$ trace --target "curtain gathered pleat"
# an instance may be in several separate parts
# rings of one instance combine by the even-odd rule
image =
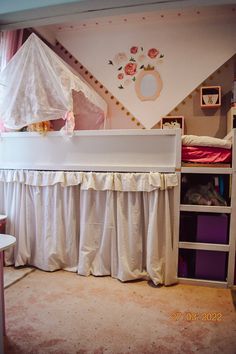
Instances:
[[[65,269],[87,276],[91,274],[98,276],[110,275],[123,281],[139,279],[150,279],[156,284],[170,285],[176,282],[176,272],[177,264],[173,238],[174,237],[173,222],[176,206],[174,202],[174,189],[178,184],[177,174],[143,173],[111,173],[47,171],[5,170],[0,170],[0,212],[7,215],[7,233],[14,235],[18,239],[15,248],[5,252],[5,264],[18,266],[31,265],[47,271],[53,271],[59,269]]]

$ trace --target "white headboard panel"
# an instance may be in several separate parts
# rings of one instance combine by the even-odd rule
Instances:
[[[110,130],[88,131],[76,131],[72,137],[64,136],[59,132],[49,132],[45,135],[33,132],[2,133],[0,139],[0,169],[22,169],[45,170],[71,170],[98,171],[145,172],[149,171],[166,172],[172,172],[180,168],[181,160],[181,136],[180,129],[174,130],[158,130]]]

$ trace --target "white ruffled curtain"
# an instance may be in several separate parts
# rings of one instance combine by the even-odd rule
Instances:
[[[14,264],[15,266],[32,265],[44,270],[51,271],[62,269],[73,271],[86,276],[92,274],[97,276],[110,275],[123,281],[127,281],[141,278],[151,279],[156,284],[163,284],[168,285],[176,282],[177,259],[173,244],[173,222],[175,210],[174,195],[174,189],[178,184],[177,174],[143,173],[115,173],[26,171],[20,170],[0,170],[0,212],[7,215],[7,233],[14,235],[17,239],[16,247],[5,254],[5,261],[7,265]]]

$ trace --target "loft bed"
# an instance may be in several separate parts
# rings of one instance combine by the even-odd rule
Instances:
[[[0,211],[7,216],[6,232],[16,236],[17,243],[15,248],[5,254],[5,264],[18,266],[31,265],[47,271],[64,269],[77,272],[81,275],[110,275],[123,281],[144,278],[150,279],[156,284],[174,284],[177,280],[177,253],[179,180],[180,158],[180,131],[174,131],[127,130],[117,131],[95,130],[73,131],[76,126],[76,112],[79,120],[93,116],[95,122],[104,122],[106,115],[106,104],[100,96],[80,78],[35,35],[31,35],[0,74],[1,94],[0,114],[4,129],[11,132],[2,132],[0,139]],[[59,131],[50,131],[50,123],[54,123],[63,118],[66,125]],[[33,131],[39,127],[42,134]],[[94,124],[89,124],[89,129],[94,128]]]
[[[72,137],[62,136],[60,132],[50,132],[45,135],[27,132],[2,133],[0,143],[0,212],[7,215],[7,232],[16,236],[17,242],[15,249],[6,253],[5,264],[18,266],[31,265],[47,271],[62,269],[77,272],[81,275],[110,275],[123,281],[145,278],[150,279],[156,284],[170,285],[177,282],[177,252],[180,156],[180,130],[135,130],[105,131],[86,131],[74,132]]]
[[[8,216],[7,232],[16,236],[17,244],[14,251],[9,251],[5,256],[6,264],[18,266],[31,265],[47,271],[62,269],[73,271],[86,276],[93,274],[97,276],[110,275],[123,281],[127,281],[141,278],[150,279],[156,284],[170,285],[177,282],[179,187],[181,164],[181,139],[180,130],[147,130],[77,131],[70,137],[63,135],[59,132],[49,132],[45,135],[33,132],[2,133],[0,141],[0,212]],[[233,158],[235,158],[235,129],[232,133],[233,149]],[[211,164],[216,173],[220,173],[218,168]],[[201,169],[195,168],[196,173],[201,173]]]
[[[180,130],[108,130],[73,131],[74,125],[71,113],[73,98],[71,94],[64,94],[78,88],[90,109],[104,121],[106,108],[103,101],[87,88],[77,82],[75,78],[57,60],[59,71],[63,70],[66,86],[62,93],[64,105],[58,111],[58,102],[52,110],[50,104],[46,110],[36,95],[38,104],[33,112],[27,109],[29,103],[22,105],[21,97],[22,89],[18,90],[16,95],[11,95],[8,86],[5,95],[10,101],[5,102],[1,116],[4,120],[5,128],[17,130],[49,120],[55,121],[64,115],[66,124],[62,131],[49,131],[44,134],[26,131],[2,133],[0,139],[0,213],[7,215],[6,232],[17,237],[16,248],[6,253],[5,258],[6,265],[24,266],[31,265],[47,271],[63,269],[87,276],[91,274],[98,276],[110,275],[123,281],[133,280],[142,278],[150,279],[156,284],[170,285],[177,282],[179,195],[179,184],[181,168],[181,145]],[[54,61],[54,56],[32,36],[32,43],[48,54],[47,58]],[[49,96],[51,102],[58,97],[58,90],[51,90]],[[6,80],[4,85],[8,83],[6,71],[0,77]],[[21,57],[23,50],[15,54]],[[44,85],[44,81],[40,80],[40,85]]]
[[[163,130],[127,130],[75,131],[72,137],[65,136],[58,132],[49,132],[45,135],[33,132],[2,133],[0,143],[0,213],[7,215],[7,233],[15,235],[17,239],[15,250],[7,252],[5,258],[6,264],[18,266],[31,265],[47,271],[62,269],[73,271],[81,275],[110,275],[123,281],[127,281],[141,278],[150,279],[156,284],[170,285],[177,282],[179,197],[180,193],[180,173],[189,168],[181,168],[181,137],[180,130]],[[217,173],[224,173],[229,169],[216,168],[211,164],[212,169]],[[235,159],[235,129],[233,135],[233,155]],[[194,168],[196,173],[201,173],[202,168]]]

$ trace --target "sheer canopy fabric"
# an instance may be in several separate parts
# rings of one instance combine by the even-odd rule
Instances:
[[[74,271],[86,276],[92,274],[97,276],[110,275],[123,281],[127,281],[141,278],[150,279],[156,284],[163,284],[168,285],[176,282],[177,261],[174,246],[174,232],[173,228],[175,211],[174,190],[178,183],[177,174],[143,173],[117,173],[26,171],[0,170],[0,212],[7,215],[7,232],[17,237],[17,244],[14,250],[6,251],[5,260],[7,265],[13,264],[19,266],[29,264],[47,271],[53,271],[59,269]]]
[[[74,90],[81,93],[86,105],[91,107],[90,111],[96,111],[99,121],[103,120],[106,114],[107,108],[106,102],[99,96],[95,90],[86,83],[83,79],[73,72],[71,68],[41,40],[35,34],[31,34],[27,40],[21,47],[0,74],[0,116],[3,121],[6,128],[15,130],[20,129],[30,124],[49,120],[53,120],[66,117],[68,113],[73,111],[73,99],[72,94]],[[78,112],[80,107],[77,107]]]

